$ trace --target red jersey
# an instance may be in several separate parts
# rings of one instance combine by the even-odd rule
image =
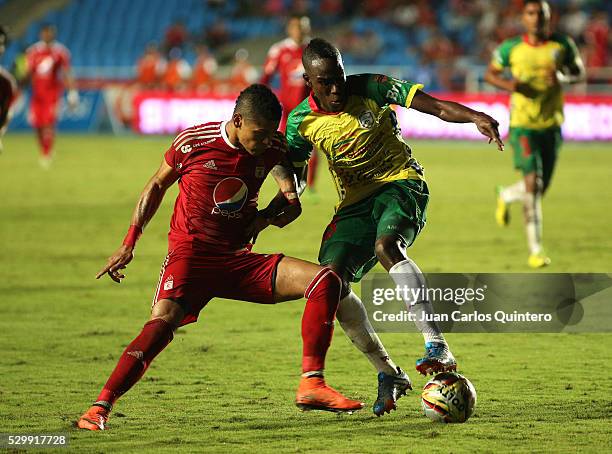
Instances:
[[[31,75],[32,85],[32,94],[33,98],[43,99],[53,103],[61,95],[63,88],[62,73],[70,69],[70,53],[65,46],[57,42],[53,42],[49,44],[39,41],[28,48],[26,52],[26,62],[28,71]]]
[[[309,95],[309,90],[303,78],[304,68],[301,61],[304,45],[299,45],[289,37],[270,47],[264,67],[263,74],[261,82],[268,85],[274,73],[278,72],[280,80],[280,87],[278,95],[280,101],[283,107],[285,116]]]
[[[178,243],[189,241],[200,251],[217,252],[229,252],[244,249],[250,239],[247,232],[247,228],[256,216],[259,190],[269,171],[280,162],[285,149],[279,140],[275,140],[272,146],[259,156],[254,156],[242,149],[231,144],[225,130],[226,122],[212,122],[188,128],[178,134],[165,155],[166,162],[180,174],[179,185],[179,194],[176,200],[169,233],[170,249],[174,249]]]

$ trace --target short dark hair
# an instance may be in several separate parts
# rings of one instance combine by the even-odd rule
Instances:
[[[288,22],[295,19],[300,20],[305,19],[303,18],[309,19],[309,16],[305,14],[295,13],[296,12],[292,13],[288,16],[287,21]]]
[[[274,121],[279,121],[282,114],[282,107],[275,94],[266,86],[262,84],[252,84],[242,91],[237,98],[234,110],[234,113],[239,113],[248,118],[253,119],[261,118]]]
[[[6,27],[2,25],[0,25],[0,36],[4,37],[5,44],[8,44],[8,33]]]
[[[546,0],[524,0],[523,5],[523,7],[527,6],[528,4],[532,4],[532,3],[536,4],[540,4],[547,3]]]
[[[302,62],[305,68],[311,67],[313,61],[321,59],[329,59],[340,60],[340,52],[332,43],[320,38],[313,38],[303,51]]]

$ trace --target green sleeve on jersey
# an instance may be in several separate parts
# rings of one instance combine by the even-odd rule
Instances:
[[[286,136],[288,147],[288,157],[294,166],[298,167],[302,167],[307,164],[309,158],[313,147],[299,132],[299,128],[303,120],[312,111],[308,103],[308,98],[307,98],[301,103],[289,114],[286,129]]]
[[[510,66],[510,57],[511,51],[515,46],[521,42],[522,38],[520,36],[505,40],[494,50],[492,58],[492,64],[500,69]]]
[[[370,74],[361,74],[347,77],[348,94],[355,94],[359,96],[364,96],[373,100],[381,107],[391,104],[400,105],[408,109],[417,90],[423,88],[423,84],[418,84],[382,75]]]
[[[580,55],[576,45],[574,41],[570,36],[559,34],[554,34],[552,39],[558,42],[562,45],[564,50],[564,54],[562,62],[561,62],[563,66],[571,66],[575,64],[576,58]]]

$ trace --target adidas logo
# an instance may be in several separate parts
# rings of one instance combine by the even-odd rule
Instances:
[[[202,166],[205,168],[216,170],[218,170],[216,165],[214,161],[215,160],[209,160]]]

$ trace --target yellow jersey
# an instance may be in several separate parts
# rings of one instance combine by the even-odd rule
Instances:
[[[571,38],[562,34],[554,33],[543,44],[533,45],[528,42],[525,35],[507,39],[494,50],[491,65],[497,69],[510,68],[513,78],[528,85],[534,92],[529,96],[516,92],[512,92],[510,100],[510,127],[518,127],[532,129],[542,129],[561,126],[564,120],[563,111],[563,99],[561,86],[557,84],[551,87],[547,82],[547,77],[551,72],[559,70],[570,65],[576,60],[578,53],[576,46]]]
[[[342,112],[332,113],[321,110],[317,105],[312,94],[296,107],[288,117],[286,133],[290,158],[294,166],[299,167],[306,165],[314,146],[325,155],[340,199],[336,210],[353,204],[372,194],[386,183],[402,179],[422,179],[422,168],[412,156],[411,148],[403,140],[392,104],[409,107],[417,90],[424,86],[381,75],[363,74],[347,77],[346,85],[348,100]]]

